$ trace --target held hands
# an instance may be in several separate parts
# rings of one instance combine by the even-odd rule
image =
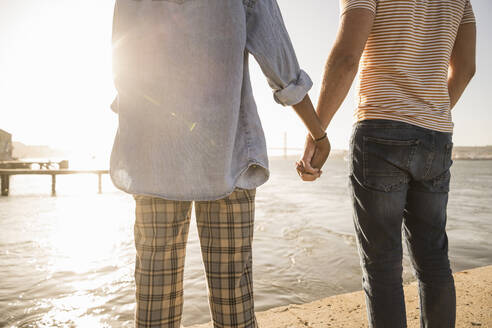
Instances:
[[[306,126],[309,132],[309,134],[306,141],[304,154],[301,160],[296,163],[296,168],[301,178],[305,181],[313,181],[321,176],[321,169],[327,158],[330,152],[331,147],[320,119],[317,114],[311,101],[309,95],[306,95],[302,101],[292,106]],[[314,135],[317,139],[313,140]]]
[[[330,142],[327,137],[319,141],[315,142],[309,133],[306,139],[305,148],[303,156],[300,160],[296,162],[296,169],[298,173],[302,180],[307,181],[314,181],[321,176],[322,172],[321,169],[326,161],[329,155],[331,148]]]

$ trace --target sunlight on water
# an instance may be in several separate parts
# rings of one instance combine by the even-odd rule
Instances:
[[[111,327],[111,325],[102,322],[108,320],[118,320],[118,315],[112,318],[108,315],[97,318],[86,314],[90,308],[94,308],[99,306],[103,306],[107,301],[107,299],[94,297],[89,295],[75,295],[51,301],[50,305],[52,309],[42,317],[36,327],[76,327],[80,328]]]
[[[102,204],[95,209],[92,204],[82,204],[75,199],[68,202],[64,202],[63,205],[57,207],[57,221],[54,225],[55,229],[51,230],[50,234],[45,241],[47,244],[42,246],[50,249],[54,260],[51,270],[52,272],[61,271],[70,271],[78,273],[86,272],[98,268],[105,260],[107,265],[118,265],[107,261],[108,256],[123,238],[122,232],[112,228],[115,224],[115,218],[108,207]],[[100,215],[106,219],[102,220],[99,216],[93,216],[84,209],[84,206],[91,206],[91,212],[95,210],[102,214]],[[112,259],[112,261],[117,261],[117,259]]]
[[[57,197],[50,197],[50,177],[20,176],[12,178],[12,195],[0,199],[0,327],[31,328],[65,327],[70,328],[129,328],[134,326],[135,297],[134,272],[135,251],[133,243],[134,201],[132,197],[116,190],[107,175],[103,179],[103,194],[97,194],[97,176],[91,175],[60,176],[57,180]],[[360,268],[355,244],[347,185],[346,163],[342,160],[327,162],[324,179],[311,185],[299,182],[291,160],[271,159],[272,176],[270,181],[259,189],[257,194],[253,261],[254,265],[255,303],[258,311],[281,305],[307,302],[331,295],[360,289]],[[466,162],[457,161],[453,169],[453,184],[450,196],[448,228],[453,269],[458,270],[490,264],[492,260],[490,252],[490,214],[492,210],[489,200],[492,194],[492,167],[489,162],[470,161]],[[184,327],[210,320],[203,266],[195,221],[192,217],[185,266],[185,304],[183,320]],[[407,252],[404,256],[404,280],[412,279],[412,272]],[[71,159],[70,166],[86,165],[101,168],[95,159],[77,162]]]
[[[120,193],[114,194],[114,188],[106,187],[106,195],[97,195],[93,176],[61,176],[58,197],[25,195],[26,190],[32,192],[32,186],[42,180],[32,177],[16,180],[13,195],[2,200],[8,207],[10,202],[17,204],[11,212],[0,212],[2,226],[14,233],[0,234],[0,261],[8,267],[15,266],[15,275],[3,275],[4,270],[0,269],[0,328],[9,321],[15,328],[38,327],[131,327],[134,308],[133,287],[133,261],[134,257],[131,214],[134,210],[131,197]],[[21,320],[12,321],[13,313],[22,313]],[[7,290],[9,297],[2,296]],[[19,218],[24,218],[25,222],[19,222]]]

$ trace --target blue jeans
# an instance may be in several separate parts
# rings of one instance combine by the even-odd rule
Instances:
[[[354,221],[363,275],[363,288],[365,292],[370,327],[385,328],[406,327],[406,318],[404,296],[402,285],[402,228],[419,285],[421,316],[421,327],[455,327],[456,305],[455,289],[448,256],[448,242],[446,232],[446,210],[449,191],[452,143],[452,134],[434,131],[403,123],[386,120],[367,120],[356,124],[351,140],[350,178],[354,212]]]

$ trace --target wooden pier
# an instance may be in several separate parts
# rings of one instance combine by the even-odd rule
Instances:
[[[59,175],[84,174],[96,174],[98,177],[98,192],[102,194],[102,174],[109,174],[109,170],[82,170],[60,169],[0,169],[1,185],[1,196],[8,196],[10,187],[10,177],[14,175],[51,175],[52,179],[52,196],[56,196],[56,176]]]

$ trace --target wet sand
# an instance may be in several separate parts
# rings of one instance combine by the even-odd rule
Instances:
[[[261,328],[302,328],[341,327],[367,328],[366,309],[363,291],[353,293],[334,296],[307,304],[299,305],[292,305],[276,308],[256,314]],[[465,271],[454,274],[457,292],[457,322],[456,327],[460,328],[469,327],[492,327],[492,266],[485,267]],[[417,282],[405,286],[405,294],[407,311],[408,327],[413,328],[420,327],[418,294],[417,289]],[[194,326],[189,328],[209,328],[213,326],[208,324]]]

